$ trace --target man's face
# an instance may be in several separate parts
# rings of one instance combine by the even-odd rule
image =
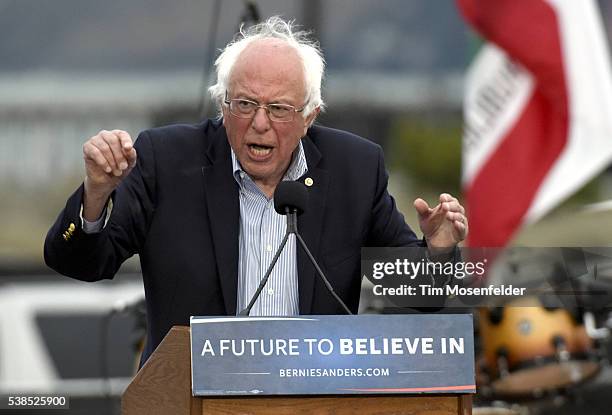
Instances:
[[[253,179],[263,191],[269,194],[273,192],[276,185],[281,180],[291,161],[292,155],[300,140],[305,134],[309,124],[316,115],[317,110],[304,120],[302,113],[295,113],[292,122],[279,122],[271,121],[265,109],[258,109],[252,119],[239,118],[231,114],[228,105],[223,105],[223,122],[227,132],[229,142],[243,168]],[[245,99],[262,104],[278,103],[291,105],[299,109],[305,105],[305,87],[303,66],[296,52],[281,40],[268,39],[254,42],[243,51],[234,66],[229,81],[228,99]]]

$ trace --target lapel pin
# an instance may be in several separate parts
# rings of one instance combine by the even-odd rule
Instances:
[[[313,179],[309,177],[307,177],[304,182],[306,186],[311,187],[314,183]]]

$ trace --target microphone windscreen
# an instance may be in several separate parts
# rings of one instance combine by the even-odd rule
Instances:
[[[308,192],[305,185],[303,183],[296,181],[281,181],[277,186],[274,193],[274,205],[276,212],[282,215],[286,215],[286,207],[297,209],[297,214],[299,215],[305,211],[308,203]]]

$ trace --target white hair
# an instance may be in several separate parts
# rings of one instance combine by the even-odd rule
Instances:
[[[317,107],[323,109],[325,105],[321,96],[321,85],[324,74],[325,62],[318,42],[309,39],[310,32],[304,31],[294,31],[295,21],[286,21],[278,16],[273,16],[263,22],[245,29],[241,27],[234,40],[225,47],[215,62],[217,77],[217,83],[208,89],[214,102],[218,105],[220,114],[227,89],[232,69],[242,51],[253,42],[258,40],[272,38],[284,40],[287,44],[295,49],[303,64],[306,90],[305,107],[302,113],[305,119]]]

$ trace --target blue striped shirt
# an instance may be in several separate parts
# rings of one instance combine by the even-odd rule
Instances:
[[[286,232],[286,217],[275,212],[273,199],[267,198],[241,166],[232,150],[233,175],[239,186],[239,202],[240,208],[238,282],[237,299],[237,312],[246,308],[268,268]],[[287,316],[299,314],[298,278],[295,235],[291,235],[277,262],[267,283],[251,311],[252,316]],[[289,166],[282,180],[296,180],[307,172],[307,164],[301,140]]]

